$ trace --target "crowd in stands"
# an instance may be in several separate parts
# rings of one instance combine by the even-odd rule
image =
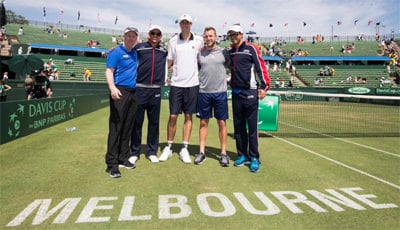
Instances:
[[[329,66],[325,66],[324,68],[321,67],[319,71],[319,76],[334,76],[335,74],[336,73],[334,68]]]
[[[59,80],[60,70],[59,72],[58,67],[55,63],[54,60],[50,58],[47,62],[45,62],[43,67],[44,69],[44,71],[47,75],[50,81],[57,80]]]
[[[399,56],[400,50],[398,50],[397,51],[395,42],[390,40],[388,41],[384,41],[384,39],[381,43],[381,46],[385,53],[390,59],[389,65],[394,68],[395,66],[399,66],[400,68],[400,60]],[[388,72],[390,73],[390,68]]]
[[[357,83],[366,84],[368,82],[366,77],[361,77],[357,76],[351,77],[353,76],[350,76],[346,78],[346,83]]]
[[[317,42],[323,42],[324,40],[324,36],[321,34],[317,34],[317,35],[312,37],[312,44],[315,44]]]
[[[350,53],[348,54],[352,53],[355,47],[355,43],[354,42],[350,44],[349,42],[346,46],[344,45],[342,45],[342,47],[340,51],[340,52],[344,54],[346,53]]]

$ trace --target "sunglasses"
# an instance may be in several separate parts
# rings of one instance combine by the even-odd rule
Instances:
[[[158,32],[150,32],[150,35],[152,35],[155,36],[153,35],[159,36],[163,35],[162,34]]]
[[[235,33],[230,33],[226,36],[228,36],[228,38],[236,37],[241,33],[237,32],[233,32]]]

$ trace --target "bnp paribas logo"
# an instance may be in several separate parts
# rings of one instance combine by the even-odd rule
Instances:
[[[349,88],[348,91],[349,93],[354,94],[366,94],[370,93],[371,90],[369,88],[363,87],[351,87],[353,88]]]
[[[18,108],[12,113],[9,116],[9,124],[8,131],[7,133],[9,137],[18,137],[20,134],[21,124],[21,120],[24,115],[25,110],[25,106],[21,104],[17,104]]]

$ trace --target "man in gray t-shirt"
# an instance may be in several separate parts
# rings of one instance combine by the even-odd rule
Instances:
[[[200,68],[199,89],[197,108],[197,115],[200,119],[199,140],[200,151],[195,157],[194,164],[201,164],[206,160],[205,151],[205,146],[208,128],[209,119],[213,117],[213,113],[217,121],[219,129],[219,136],[221,151],[221,155],[220,162],[221,166],[225,167],[229,166],[229,158],[226,153],[227,132],[226,123],[226,119],[228,119],[227,86],[227,82],[225,66],[228,64],[227,52],[216,45],[216,38],[217,40],[216,30],[212,27],[206,27],[203,35],[205,46],[200,52],[198,56],[198,63]]]

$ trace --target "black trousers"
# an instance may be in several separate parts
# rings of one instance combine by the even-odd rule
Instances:
[[[234,133],[236,144],[237,151],[238,155],[244,155],[248,158],[253,157],[259,159],[258,140],[258,93],[257,89],[249,89],[247,90],[243,90],[238,94],[232,92],[232,107],[233,111]]]
[[[129,146],[130,138],[137,108],[136,99],[136,90],[118,87],[122,94],[121,98],[117,100],[113,100],[110,95],[110,108],[109,127],[109,131],[107,145],[107,150],[105,158],[106,163],[109,168],[125,163],[129,158]]]
[[[136,114],[135,122],[133,126],[132,134],[131,139],[131,155],[139,156],[141,150],[142,136],[142,131],[145,115],[146,113],[148,121],[147,132],[147,136],[146,155],[157,155],[158,148],[159,144],[159,121],[160,117],[161,97],[161,88],[150,88],[138,87],[136,92],[137,96],[137,102],[138,106]]]

